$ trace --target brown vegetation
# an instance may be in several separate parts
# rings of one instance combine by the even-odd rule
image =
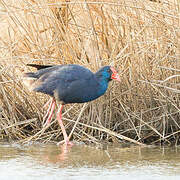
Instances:
[[[67,64],[71,63],[85,66],[95,71],[101,66],[110,64],[115,66],[121,76],[121,83],[111,83],[108,91],[104,96],[93,102],[86,104],[81,104],[67,105],[64,109],[63,119],[67,130],[72,135],[74,140],[86,142],[96,142],[111,141],[115,142],[122,138],[130,141],[134,139],[136,142],[147,143],[159,143],[164,142],[170,144],[179,143],[180,127],[180,20],[179,18],[180,6],[178,0],[172,0],[153,2],[146,0],[93,1],[39,0],[31,0],[27,1],[19,0],[14,3],[10,0],[1,0],[0,5],[0,23],[1,27],[0,42],[0,139],[27,141],[32,140],[54,141],[62,139],[62,134],[57,122],[54,120],[48,128],[42,130],[44,122],[42,118],[43,114],[43,104],[48,100],[48,96],[28,91],[23,85],[21,80],[23,71],[28,71],[33,70],[24,65],[28,63],[51,64]]]

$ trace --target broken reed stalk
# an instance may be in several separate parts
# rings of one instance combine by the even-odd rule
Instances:
[[[110,2],[95,2],[52,0],[47,2],[35,0],[27,2],[23,1],[19,1],[15,4],[12,0],[0,2],[1,12],[1,26],[3,29],[1,33],[0,44],[0,52],[1,56],[0,67],[0,139],[17,140],[24,142],[39,140],[46,142],[53,141],[58,141],[62,139],[62,133],[56,121],[52,121],[50,126],[42,128],[44,124],[43,117],[43,104],[48,100],[48,96],[28,91],[21,83],[22,73],[32,70],[24,65],[29,63],[48,64],[79,64],[96,71],[100,66],[112,64],[118,70],[121,75],[121,84],[114,83],[110,84],[108,92],[101,98],[87,105],[78,104],[65,106],[63,118],[70,137],[78,141],[100,143],[106,141],[118,141],[121,139],[137,144],[162,143],[174,144],[179,144],[180,114],[180,55],[178,39],[179,39],[179,15],[178,1],[169,0],[168,3],[161,2],[141,1],[125,1],[125,0]]]

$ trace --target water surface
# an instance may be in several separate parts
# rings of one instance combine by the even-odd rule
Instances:
[[[79,145],[75,145],[71,148],[66,149],[62,146],[57,146],[54,144],[42,144],[38,143],[33,145],[24,145],[24,146],[14,143],[12,144],[0,143],[0,179],[5,180],[9,180],[13,178],[13,180],[34,180],[38,179],[45,180],[69,180],[73,179],[84,180],[93,179],[98,180],[102,178],[106,179],[115,180],[122,178],[126,178],[126,180],[180,180],[180,147],[169,147],[143,148],[136,146],[122,148],[120,145],[112,146],[105,148],[98,148],[94,146]]]

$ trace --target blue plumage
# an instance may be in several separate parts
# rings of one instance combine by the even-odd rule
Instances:
[[[94,73],[88,69],[79,65],[72,64],[68,65],[47,66],[37,65],[29,65],[40,69],[34,73],[26,73],[24,76],[35,79],[31,83],[31,87],[33,91],[44,93],[54,97],[63,104],[74,103],[82,103],[86,102],[91,101],[103,95],[107,91],[108,84],[111,79],[112,72],[110,66],[106,66],[100,69],[98,72]]]

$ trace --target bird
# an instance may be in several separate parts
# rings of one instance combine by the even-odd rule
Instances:
[[[65,104],[76,103],[83,103],[88,102],[94,100],[103,95],[106,91],[108,87],[108,83],[112,80],[116,80],[120,82],[120,77],[114,67],[110,66],[105,66],[101,68],[96,72],[94,73],[86,67],[77,64],[57,65],[47,65],[29,64],[26,65],[36,68],[38,70],[35,72],[30,72],[24,73],[24,77],[23,80],[26,85],[32,91],[43,93],[51,96],[50,100],[46,103],[44,107],[48,107],[47,112],[44,116],[45,120],[47,117],[46,124],[49,124],[52,118],[56,105],[57,100],[60,103],[56,116],[62,131],[64,139],[64,144],[67,146],[73,144],[69,139],[62,121],[62,109]]]

